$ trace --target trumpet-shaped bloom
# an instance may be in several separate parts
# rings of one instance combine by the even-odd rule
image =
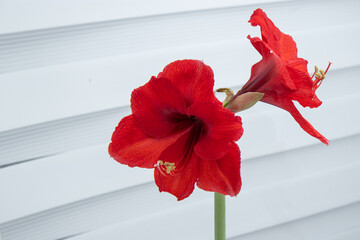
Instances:
[[[252,26],[260,26],[262,39],[256,37],[252,38],[248,36],[251,43],[262,56],[262,60],[254,65],[251,70],[251,76],[249,80],[235,96],[248,92],[256,92],[265,93],[261,101],[274,105],[288,111],[303,129],[312,136],[319,139],[323,143],[327,144],[330,142],[316,130],[313,127],[300,113],[295,106],[293,102],[294,100],[300,103],[304,107],[316,108],[320,106],[322,102],[316,96],[315,91],[319,86],[325,75],[316,77],[314,82],[310,76],[307,69],[307,61],[297,57],[297,47],[292,37],[281,32],[261,9],[256,9],[249,20]]]
[[[214,80],[211,68],[200,61],[194,60],[184,60],[174,62],[166,66],[163,71],[143,86],[133,90],[131,97],[131,106],[132,114],[122,119],[112,135],[112,141],[109,146],[109,154],[118,162],[133,167],[154,168],[154,177],[159,190],[171,193],[181,200],[187,197],[193,192],[195,184],[203,190],[217,192],[226,195],[234,196],[238,194],[241,188],[240,167],[240,152],[238,146],[234,142],[240,138],[243,131],[240,117],[235,116],[230,110],[223,108],[221,103],[215,97],[213,91]]]

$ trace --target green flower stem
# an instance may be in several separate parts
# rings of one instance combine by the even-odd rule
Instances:
[[[226,217],[225,210],[225,196],[219,193],[215,192],[214,195],[214,212],[215,236],[215,240],[226,240],[226,234],[225,215]]]
[[[226,224],[225,217],[226,219],[225,206],[225,195],[215,192],[214,193],[214,230],[215,240],[226,240]],[[231,100],[228,101],[222,104],[225,109],[228,104],[229,104]],[[231,88],[230,91],[233,95]]]

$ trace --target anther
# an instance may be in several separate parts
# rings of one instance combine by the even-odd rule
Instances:
[[[315,73],[315,77],[321,79],[323,78],[323,75],[319,73]]]
[[[169,173],[170,175],[171,171],[175,170],[175,165],[174,167],[175,163],[173,163],[165,162],[164,165],[166,167],[166,171],[168,175]]]
[[[175,170],[175,163],[165,162],[161,161],[163,160],[158,160],[157,164],[155,164],[155,167],[157,167],[161,174],[165,176],[166,176],[167,173],[168,174],[172,176],[174,175],[173,171]],[[164,173],[166,172],[166,174]]]
[[[320,69],[316,66],[315,67],[315,71],[311,78],[313,79],[315,75],[315,79],[313,83],[313,91],[314,91],[320,86],[322,82],[325,78],[327,71],[328,71],[331,64],[331,62],[330,61],[325,71]]]
[[[319,70],[318,66],[315,65],[315,72],[316,74]]]

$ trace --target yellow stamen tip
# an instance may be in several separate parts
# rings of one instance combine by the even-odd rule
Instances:
[[[164,165],[166,168],[166,172],[169,174],[171,174],[169,173],[175,169],[175,163],[173,163],[165,162]]]
[[[322,79],[321,78],[323,77],[320,73],[316,72],[318,73],[315,73],[316,78]]]
[[[171,176],[171,173],[174,169],[175,171],[176,166],[175,168],[175,163],[165,162],[165,164],[162,160],[158,160],[157,165],[157,166],[161,172],[161,170],[163,171],[165,170],[168,175],[169,173]]]

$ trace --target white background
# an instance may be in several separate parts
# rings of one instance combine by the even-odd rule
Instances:
[[[331,60],[333,64],[323,84],[316,92],[323,103],[319,109],[299,109],[305,117],[330,140],[330,146],[326,146],[305,133],[286,111],[261,103],[241,114],[245,132],[239,143],[243,160],[242,167],[243,187],[238,197],[227,199],[227,235],[229,239],[360,239],[360,164],[359,160],[360,128],[360,92],[359,88],[360,64],[360,3],[354,0],[338,1],[308,1],[304,0],[282,1],[164,1],[90,0],[85,1],[1,0],[0,5],[0,230],[3,240],[24,239],[75,239],[211,239],[213,234],[212,194],[198,189],[186,200],[179,202],[167,193],[159,193],[153,181],[153,171],[122,166],[108,157],[107,148],[113,130],[122,117],[128,115],[130,94],[133,89],[145,83],[171,61],[187,58],[200,59],[213,68],[217,87],[231,87],[237,89],[248,80],[251,66],[261,58],[245,36],[260,36],[259,28],[254,28],[247,22],[255,9],[261,7],[282,31],[292,35],[297,42],[299,55],[308,60],[311,73],[315,64],[324,69]]]

